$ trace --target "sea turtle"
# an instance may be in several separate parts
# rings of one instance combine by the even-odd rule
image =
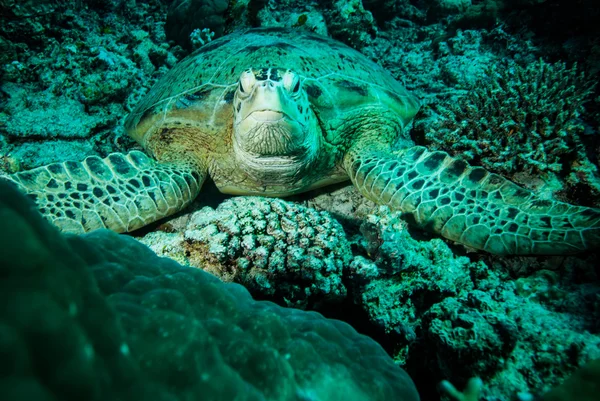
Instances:
[[[403,212],[412,223],[470,247],[496,254],[561,254],[587,250],[600,244],[600,210],[536,198],[533,193],[497,175],[453,158],[441,151],[431,151],[410,141],[405,129],[419,109],[419,101],[379,65],[340,42],[308,32],[275,28],[262,28],[239,31],[210,42],[181,61],[157,83],[124,122],[127,131],[152,158],[139,151],[100,158],[92,156],[81,162],[68,162],[50,165],[8,176],[35,200],[44,215],[64,231],[83,232],[105,227],[120,232],[132,231],[185,208],[198,194],[208,175],[223,193],[283,197],[349,179],[362,194],[377,203]]]

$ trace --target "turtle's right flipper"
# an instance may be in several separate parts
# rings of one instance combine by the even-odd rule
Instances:
[[[600,244],[600,209],[573,205],[553,200],[538,199],[533,192],[522,188],[497,174],[489,173],[480,167],[473,167],[440,151],[432,152],[418,146],[398,151],[370,151],[361,148],[349,153],[345,160],[346,168],[352,181],[362,194],[374,201],[402,212],[417,225],[430,230],[456,242],[495,254],[543,254],[550,255],[575,253],[587,250],[596,250]]]
[[[196,197],[207,174],[188,164],[160,164],[137,150],[126,155],[117,153],[111,154],[104,159],[94,156],[88,157],[82,162],[71,162],[57,163],[3,177],[14,182],[24,192],[35,201],[42,214],[63,232],[80,233],[102,228],[106,228],[118,232],[129,232],[181,210],[185,207]]]

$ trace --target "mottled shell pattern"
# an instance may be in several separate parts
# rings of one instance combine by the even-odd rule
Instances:
[[[193,146],[209,148],[218,153],[226,151],[228,135],[231,131],[234,96],[240,75],[244,70],[253,69],[283,68],[292,70],[301,76],[302,85],[308,96],[312,110],[317,116],[326,141],[335,146],[337,142],[336,133],[344,122],[343,115],[350,110],[354,113],[370,105],[385,105],[398,120],[400,131],[414,117],[419,107],[418,100],[411,94],[383,68],[357,51],[337,41],[305,31],[276,28],[259,28],[239,31],[215,40],[200,48],[176,65],[144,98],[128,118],[125,125],[130,135],[152,154],[158,157],[163,145],[180,141],[176,136],[196,134],[200,130],[204,135]],[[187,141],[180,146],[191,146]]]

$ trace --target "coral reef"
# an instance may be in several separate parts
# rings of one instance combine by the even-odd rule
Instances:
[[[423,374],[438,380],[451,377],[461,383],[476,374],[486,381],[485,396],[505,399],[506,395],[530,389],[536,392],[544,392],[588,360],[600,357],[600,338],[597,334],[600,306],[595,295],[598,291],[598,276],[589,263],[574,258],[539,263],[535,258],[505,258],[486,261],[459,256],[439,239],[413,239],[399,213],[392,213],[381,207],[361,225],[360,232],[352,240],[353,246],[362,257],[356,255],[349,268],[348,291],[354,301],[384,336],[397,361],[407,368],[420,386],[423,399],[434,396],[428,392],[426,383],[420,381]],[[513,281],[506,275],[511,263],[522,267],[530,265],[532,272]]]
[[[377,32],[377,27],[371,13],[364,8],[361,0],[341,0],[329,1],[324,3],[293,0],[288,0],[277,2],[266,2],[255,14],[253,19],[249,14],[253,8],[244,11],[244,20],[253,27],[253,20],[255,25],[269,27],[290,27],[309,30],[324,35],[329,35],[354,47],[359,49],[371,43]],[[234,23],[239,29],[239,24]],[[250,4],[255,3],[250,0]]]
[[[300,30],[308,30],[325,36],[329,35],[327,24],[322,11],[315,4],[294,1],[286,6],[280,2],[272,2],[257,12],[255,17],[258,25],[266,27],[283,27],[294,28]]]
[[[338,0],[333,2],[331,9],[325,9],[324,13],[329,31],[333,37],[346,43],[355,48],[360,49],[369,44],[377,33],[377,27],[374,19],[371,13],[364,8],[361,0]]]
[[[395,19],[401,19],[406,22],[425,22],[426,11],[423,7],[425,4],[414,5],[410,0],[362,0],[363,5],[366,10],[370,11],[380,28],[385,28],[387,23]]]
[[[439,239],[411,233],[399,213],[391,213],[385,207],[379,208],[364,199],[350,186],[326,193],[303,202],[337,217],[352,235],[350,239],[352,254],[337,259],[341,264],[335,278],[340,278],[348,295],[346,299],[333,297],[314,284],[316,275],[307,280],[297,274],[303,269],[276,271],[268,285],[258,286],[252,275],[246,275],[244,284],[258,297],[275,300],[283,304],[295,299],[296,305],[308,308],[333,309],[336,317],[352,321],[356,315],[362,316],[358,323],[382,342],[398,363],[407,368],[420,387],[424,399],[436,399],[430,382],[448,378],[459,384],[476,373],[486,380],[485,395],[505,399],[506,395],[526,390],[540,392],[554,385],[586,361],[600,356],[600,340],[597,334],[600,306],[594,294],[598,292],[598,278],[588,261],[575,258],[490,258],[458,256],[462,253]],[[236,197],[226,201],[215,209],[207,207],[162,226],[164,230],[146,234],[141,240],[158,253],[189,264],[195,256],[205,262],[195,264],[229,280],[232,274],[244,273],[234,264],[237,259],[227,255],[238,247],[234,233],[240,229],[243,216],[247,216],[248,229],[254,232],[256,225],[267,227],[266,219],[280,223],[283,213],[269,215],[255,209],[286,210],[308,225],[318,223],[318,219],[300,218],[309,210],[285,201],[269,199]],[[311,298],[294,298],[303,293],[296,290],[294,284],[306,287]],[[342,250],[347,246],[342,232],[336,241]],[[242,258],[244,265],[252,254],[248,252]],[[259,216],[256,223],[250,217]]]
[[[573,76],[575,84],[581,72],[597,82],[600,65],[596,0],[544,0],[464,1],[354,0],[321,2],[238,0],[222,13],[225,2],[108,0],[26,1],[0,0],[0,77],[0,173],[125,150],[135,146],[123,133],[122,119],[149,87],[187,51],[191,26],[178,40],[169,29],[190,23],[219,33],[252,26],[280,26],[305,29],[344,40],[381,64],[428,105],[414,128],[420,141],[435,123],[433,111],[454,108],[447,104],[467,95],[477,82],[491,83],[486,69],[496,64],[495,74],[510,80],[525,69],[514,65],[540,66],[539,57],[550,62],[542,67]],[[326,350],[306,343],[326,336],[310,332],[313,326],[330,327],[326,321],[309,314],[255,318],[280,309],[239,296],[238,286],[222,285],[204,275],[152,257],[128,239],[99,233],[80,238],[62,239],[39,221],[13,225],[4,202],[0,207],[0,224],[11,227],[2,231],[2,270],[11,274],[0,279],[4,315],[0,319],[0,366],[18,374],[0,383],[0,393],[16,399],[95,399],[90,394],[112,395],[114,399],[174,399],[165,387],[184,389],[176,397],[200,393],[207,398],[205,377],[190,367],[189,351],[196,356],[207,350],[220,367],[225,358],[231,365],[251,367],[257,374],[237,378],[229,387],[253,391],[279,366],[289,367],[272,344],[292,326],[303,332],[303,337],[285,337],[306,347],[299,351],[318,362]],[[314,270],[309,281],[298,275],[303,269],[276,271],[259,287],[252,275],[259,260],[242,248],[237,255],[252,263],[249,270],[235,272],[258,296],[309,308],[332,301],[337,315],[374,334],[397,361],[404,361],[423,393],[421,399],[440,399],[432,383],[445,377],[460,385],[475,374],[483,375],[487,399],[505,400],[518,391],[544,392],[591,358],[598,357],[598,278],[594,256],[577,258],[486,258],[409,231],[396,216],[380,211],[351,187],[297,197],[297,201],[317,209],[340,221],[352,240],[346,240],[334,219],[329,224],[339,232],[338,247],[328,252],[328,261],[335,261],[334,292],[327,292],[329,283]],[[594,167],[599,163],[600,96],[597,87],[585,109],[576,110],[579,116],[558,122],[576,127],[562,141],[580,144],[563,153],[536,159],[536,153],[519,161],[524,165],[533,161],[521,182],[531,182],[537,172],[554,173],[550,167],[559,166],[559,176],[553,179],[562,196],[588,204],[599,203]],[[137,235],[157,253],[190,265],[190,256],[201,255],[214,273],[220,274],[217,258],[233,236],[191,238],[201,233],[185,214]],[[233,219],[234,213],[214,206],[194,213],[194,222],[228,233],[220,218]],[[378,372],[378,365],[404,377],[370,341],[363,349],[375,356],[354,361]],[[337,338],[344,349],[365,340],[351,331]],[[176,18],[173,11],[180,4],[208,6],[205,16],[188,9]],[[198,313],[204,303],[211,306],[223,302],[211,321]],[[39,246],[34,248],[23,231],[28,224],[37,227]],[[482,122],[505,121],[493,104],[483,105],[494,116]],[[39,272],[32,269],[51,247],[54,254]],[[275,375],[279,388],[293,389],[292,379]],[[210,379],[235,375],[234,370],[218,369]],[[591,87],[575,86],[567,91],[582,94]],[[289,204],[281,207],[303,214],[305,209]],[[439,146],[452,146],[438,131]],[[195,211],[217,197],[197,201]],[[238,268],[228,256],[223,263],[229,269]],[[537,100],[529,104],[534,115],[539,112]],[[299,398],[310,399],[315,395],[300,390]],[[24,212],[27,206],[12,204],[11,209]],[[95,260],[81,260],[88,249]],[[446,121],[448,125],[462,126],[462,120]],[[489,95],[496,99],[507,96],[498,91]],[[204,335],[202,345],[190,333]],[[553,129],[558,121],[541,122]],[[577,61],[577,70],[563,68]],[[556,137],[552,145],[564,151]],[[317,365],[336,370],[340,365]],[[92,252],[94,240],[102,248]],[[345,254],[349,241],[353,255]],[[531,128],[531,121],[517,122]],[[153,264],[139,265],[146,258]]]
[[[194,48],[193,42],[190,39],[190,35],[196,30],[208,29],[213,32],[216,38],[223,35],[225,28],[226,12],[228,9],[229,5],[227,0],[212,0],[208,1],[200,0],[175,0],[170,5],[168,11],[165,28],[167,38],[174,41],[181,46],[189,50]]]
[[[80,237],[63,237],[37,214],[31,204],[6,182],[0,182],[0,263],[2,274],[0,297],[3,307],[0,313],[0,368],[3,373],[0,389],[4,399],[16,400],[49,399],[77,400],[128,399],[179,400],[290,400],[295,399],[393,400],[414,401],[419,399],[412,381],[373,340],[357,333],[346,323],[326,319],[316,313],[278,307],[272,303],[254,301],[242,286],[224,283],[199,269],[181,266],[172,261],[159,258],[150,250],[133,239],[102,230]]]
[[[474,8],[471,0],[434,0],[430,2],[430,6],[428,10],[428,17],[432,19],[437,18],[444,17],[456,14],[463,14],[466,10]]]
[[[413,239],[409,233],[407,224],[400,217],[400,213],[391,213],[386,207],[382,207],[374,214],[369,215],[360,228],[361,234],[352,238],[357,250],[368,258],[369,262],[357,263],[358,257],[350,267],[351,290],[356,302],[368,315],[370,319],[392,338],[396,344],[394,356],[403,364],[407,361],[412,343],[417,339],[417,332],[422,322],[423,313],[448,297],[456,296],[460,293],[472,291],[474,287],[470,277],[471,270],[486,269],[485,264],[472,264],[467,257],[455,257],[449,247],[441,240],[437,238],[428,241]]]
[[[4,79],[0,89],[0,100],[3,105],[0,115],[0,125],[5,142],[0,150],[0,154],[13,156],[20,161],[20,168],[27,169],[53,162],[82,159],[92,154],[103,156],[113,151],[122,151],[133,147],[133,142],[125,135],[120,121],[154,82],[157,76],[163,73],[177,61],[176,50],[167,45],[163,27],[167,7],[157,0],[133,5],[129,2],[104,2],[99,9],[77,6],[77,0],[71,0],[63,3],[31,1],[14,4],[5,1],[0,6],[5,17],[0,22],[3,52],[0,56],[0,75]]]
[[[584,141],[581,137],[585,129],[580,117],[585,102],[593,91],[593,84],[574,66],[568,69],[564,63],[550,64],[540,60],[525,67],[514,64],[491,66],[487,72],[488,78],[480,80],[468,94],[455,102],[437,106],[438,116],[425,133],[425,139],[430,146],[447,151],[451,154],[506,176],[512,176],[517,172],[533,175],[548,172],[568,174],[573,169],[577,169],[578,175],[588,182],[593,182],[597,169],[588,158]]]

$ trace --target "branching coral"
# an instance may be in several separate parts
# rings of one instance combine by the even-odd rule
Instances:
[[[206,208],[194,215],[185,234],[186,247],[191,262],[225,279],[242,283],[248,288],[279,301],[285,301],[294,306],[304,306],[326,299],[330,301],[345,297],[346,291],[341,279],[343,267],[349,264],[352,257],[350,248],[340,224],[324,212],[276,199],[252,197],[240,197],[227,200],[214,211]]]
[[[570,163],[590,165],[580,135],[585,127],[578,118],[583,109],[583,105],[593,91],[593,85],[576,66],[569,68],[563,63],[550,64],[541,60],[524,68],[514,63],[500,67],[493,66],[487,72],[488,76],[479,82],[469,94],[455,103],[439,107],[439,118],[425,135],[427,141],[435,148],[446,150],[452,154],[482,165],[490,170],[510,176],[519,170],[528,173],[548,172],[568,172]]]

